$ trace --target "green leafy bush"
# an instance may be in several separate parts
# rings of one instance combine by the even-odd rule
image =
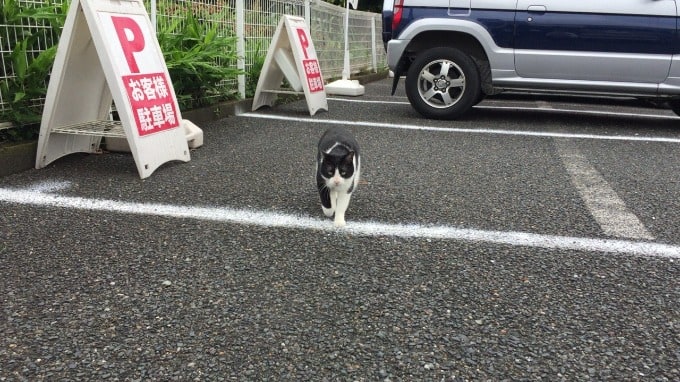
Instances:
[[[2,76],[7,78],[0,83],[2,98],[6,104],[0,116],[0,121],[12,123],[16,128],[0,131],[0,140],[16,141],[35,138],[37,136],[39,124],[42,116],[42,107],[50,71],[56,54],[57,33],[63,28],[66,12],[65,5],[50,2],[37,8],[19,7],[17,0],[4,0],[0,15],[0,33],[8,38],[2,40],[2,50],[13,52],[7,56],[3,55],[3,68],[9,68]],[[33,25],[25,28],[14,28],[9,25]],[[49,46],[41,51],[40,46]],[[12,41],[17,41],[15,45],[11,47]]]
[[[251,60],[252,64],[249,69],[247,73],[246,90],[246,97],[253,97],[255,94],[260,74],[264,65],[265,57],[260,51],[260,46],[258,43],[255,50],[251,55]]]
[[[236,68],[236,37],[220,35],[216,23],[206,19],[200,19],[195,16],[191,9],[184,9],[166,25],[160,25],[157,34],[159,43],[164,55],[166,63],[181,109],[188,109],[212,105],[221,101],[238,98],[238,94],[235,90],[227,91],[223,85],[224,81],[236,80],[238,75],[244,73]]]

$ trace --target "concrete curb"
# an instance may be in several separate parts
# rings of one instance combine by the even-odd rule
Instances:
[[[6,146],[0,146],[0,177],[27,170],[34,167],[37,150],[37,141],[30,141]]]

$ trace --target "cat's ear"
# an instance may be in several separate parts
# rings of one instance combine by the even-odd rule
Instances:
[[[354,157],[355,153],[354,151],[350,151],[344,158],[344,161],[347,163],[352,164],[353,162]]]

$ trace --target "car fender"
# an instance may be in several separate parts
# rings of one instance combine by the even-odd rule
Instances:
[[[389,68],[394,71],[402,57],[412,40],[422,33],[435,31],[452,32],[458,32],[468,34],[477,40],[484,50],[489,60],[490,67],[500,71],[512,71],[514,74],[514,66],[513,49],[499,47],[495,42],[490,34],[483,26],[476,22],[470,20],[457,18],[429,18],[417,20],[408,25],[400,34],[398,38],[390,40],[387,45],[387,59]]]

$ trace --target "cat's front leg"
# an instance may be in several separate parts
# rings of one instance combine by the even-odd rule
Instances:
[[[323,213],[328,217],[332,217],[334,213],[334,207],[335,203],[334,200],[332,201],[330,189],[326,186],[325,181],[317,172],[317,185],[320,197],[321,205]]]
[[[322,210],[325,216],[330,217],[332,217],[334,214],[334,209],[332,208],[326,208],[322,206]]]
[[[337,203],[336,202],[338,194],[338,192],[336,191],[331,190],[329,193],[330,203],[330,208],[323,208],[323,210],[324,214],[328,217],[332,217],[336,211],[337,207]]]
[[[334,221],[334,226],[338,227],[342,227],[346,225],[345,218],[345,213],[348,207],[352,193],[340,192],[337,193],[337,197]]]

